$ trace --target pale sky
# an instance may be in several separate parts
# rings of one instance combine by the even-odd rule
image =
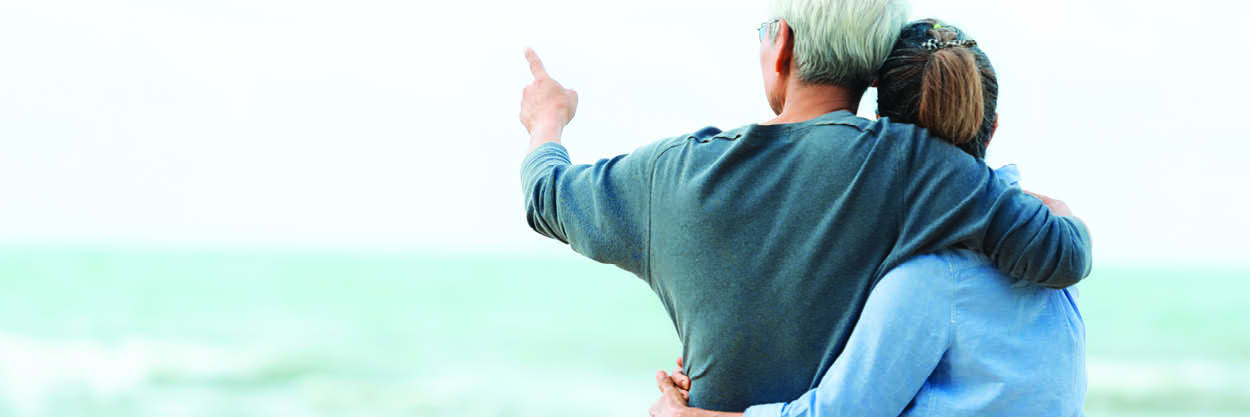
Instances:
[[[517,119],[521,88],[530,81],[521,50],[534,46],[555,78],[580,92],[581,106],[564,139],[576,162],[586,163],[710,125],[728,129],[770,118],[759,75],[756,27],[768,17],[766,3],[713,1],[480,1],[476,2],[224,0],[214,1],[4,1],[0,10],[0,244],[188,245],[530,251],[557,248],[525,227],[518,176],[528,137]],[[1250,8],[1241,2],[1046,1],[913,1],[914,17],[940,17],[971,32],[1000,71],[1002,125],[990,151],[990,164],[1018,163],[1027,188],[1063,199],[1092,227],[1098,261],[1246,260],[1249,249],[1250,128],[1243,126],[1250,86],[1246,79],[1250,33],[1241,22]],[[870,118],[874,107],[870,95],[859,114]]]

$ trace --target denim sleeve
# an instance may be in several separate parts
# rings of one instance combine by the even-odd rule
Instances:
[[[531,228],[541,234],[568,244],[577,252],[598,262],[616,265],[646,279],[652,152],[656,145],[647,146],[632,154],[601,160],[591,165],[572,165],[565,147],[559,144],[547,143],[534,150],[525,160],[522,167],[522,182],[527,220]]]
[[[979,251],[991,258],[999,270],[1012,277],[1052,288],[1064,288],[1075,284],[1088,275],[1092,267],[1092,247],[1087,229],[1079,219],[1054,215],[1041,201],[1004,181],[983,162],[946,143],[926,137],[918,129],[909,154],[904,157],[902,169],[906,174],[900,236],[893,256],[904,257],[959,246]]]
[[[909,261],[888,272],[872,291],[842,353],[822,378],[817,386],[791,402],[757,405],[747,409],[745,417],[766,417],[899,416],[920,390],[939,363],[950,344],[954,294],[957,284],[947,260],[939,256],[927,255]]]

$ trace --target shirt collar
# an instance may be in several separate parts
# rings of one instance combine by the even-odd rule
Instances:
[[[1014,164],[1008,164],[994,171],[996,174],[1010,185],[1018,187],[1021,179],[1021,175],[1018,167]]]

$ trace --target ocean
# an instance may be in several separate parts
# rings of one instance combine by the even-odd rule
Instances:
[[[311,416],[640,416],[657,396],[652,377],[657,369],[670,369],[681,350],[670,321],[645,283],[622,271],[570,255],[510,255],[154,249],[14,248],[0,248],[0,416],[152,417]],[[1080,287],[1080,306],[1088,331],[1089,394],[1086,409],[1089,416],[1250,416],[1250,270],[1201,266],[1101,265]]]

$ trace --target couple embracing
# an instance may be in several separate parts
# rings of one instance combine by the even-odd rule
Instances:
[[[559,139],[577,107],[577,94],[550,78],[532,50],[526,53],[536,80],[524,92],[520,119],[531,134],[530,152],[522,164],[522,182],[528,224],[537,232],[566,243],[583,256],[630,271],[652,288],[670,315],[683,346],[677,370],[655,376],[662,395],[650,409],[652,416],[748,415],[755,416],[987,416],[1081,415],[1085,392],[1084,328],[1072,286],[1088,275],[1093,261],[1088,230],[1061,201],[1023,191],[1014,166],[993,170],[982,160],[997,128],[997,77],[988,57],[963,30],[934,19],[907,23],[908,7],[902,0],[773,0],[770,18],[759,29],[761,70],[767,99],[777,118],[727,131],[709,128],[646,145],[632,153],[585,165],[573,165]],[[877,119],[856,117],[863,93],[878,88]]]

